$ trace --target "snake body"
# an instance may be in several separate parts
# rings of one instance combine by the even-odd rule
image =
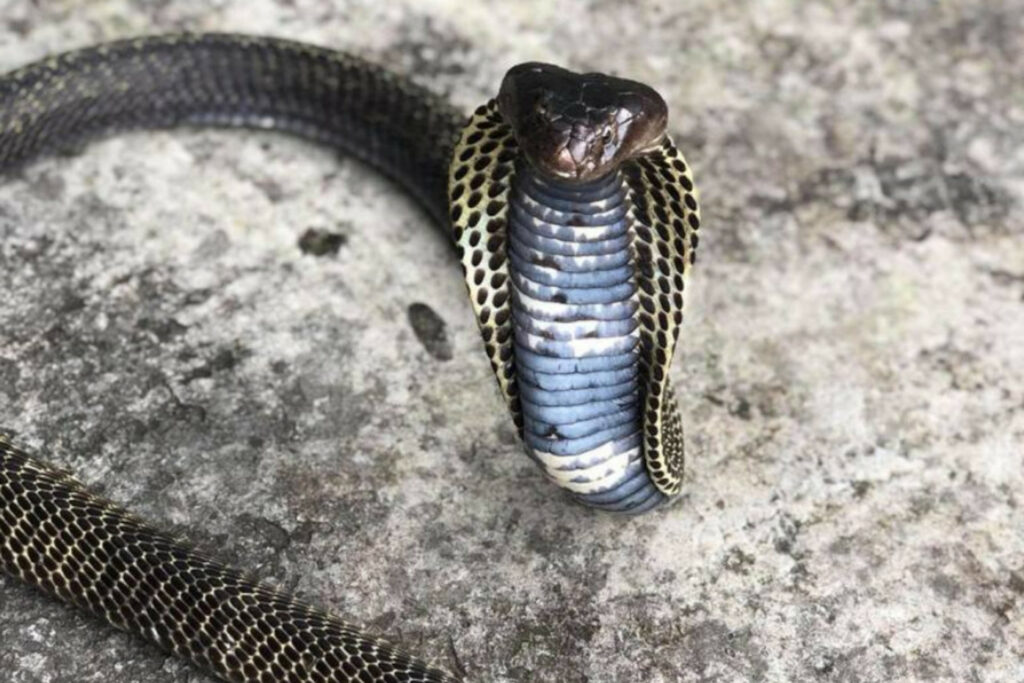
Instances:
[[[448,674],[406,654],[344,622],[287,595],[258,584],[241,574],[193,551],[114,504],[87,492],[72,478],[21,451],[0,436],[0,568],[54,596],[102,617],[117,627],[132,632],[230,681],[319,682],[377,681],[434,682],[458,680]]]
[[[365,160],[398,182],[453,239],[492,370],[528,453],[556,483],[584,504],[619,512],[642,513],[672,498],[681,487],[683,459],[681,422],[667,375],[682,319],[684,277],[694,259],[700,217],[689,167],[664,131],[668,112],[658,93],[636,82],[527,63],[510,70],[497,97],[466,117],[449,103],[395,74],[352,55],[284,40],[225,34],[143,37],[54,56],[0,77],[0,173],[49,151],[111,132],[137,128],[208,125],[282,130],[323,143]],[[116,505],[88,492],[69,475],[30,455],[0,433],[0,569],[140,635],[231,681],[450,681],[456,678],[340,620],[191,551]]]
[[[203,34],[150,37],[116,42],[53,56],[0,77],[0,170],[8,169],[46,152],[117,131],[190,125],[249,127],[281,130],[328,145],[366,161],[401,184],[434,218],[437,225],[445,225],[447,173],[451,151],[466,116],[443,99],[384,68],[347,53],[286,40],[237,35]]]

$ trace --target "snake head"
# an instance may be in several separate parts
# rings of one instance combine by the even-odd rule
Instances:
[[[528,162],[544,175],[572,182],[585,182],[599,178],[616,169],[622,162],[657,147],[664,138],[667,122],[667,104],[656,91],[641,83],[597,73],[580,74],[549,64],[530,62],[514,66],[504,77],[498,97],[498,106],[505,121],[511,126],[516,139]]]

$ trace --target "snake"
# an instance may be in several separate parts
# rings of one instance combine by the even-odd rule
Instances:
[[[683,423],[667,373],[681,332],[684,283],[697,254],[700,214],[691,169],[667,132],[668,109],[664,99],[647,84],[599,73],[579,73],[538,61],[519,64],[506,73],[495,96],[468,114],[409,79],[353,54],[273,37],[201,33],[150,36],[101,44],[48,57],[0,76],[0,172],[7,173],[48,153],[120,131],[188,126],[235,127],[285,131],[363,160],[403,188],[454,246],[490,366],[526,455],[569,498],[592,508],[628,516],[648,512],[678,497],[684,479]],[[438,682],[462,680],[458,675],[209,557],[83,486],[72,474],[19,446],[7,432],[0,434],[0,569],[45,592],[139,636],[228,681]]]

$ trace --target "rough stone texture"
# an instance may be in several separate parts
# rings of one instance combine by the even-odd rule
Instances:
[[[513,441],[447,245],[399,192],[361,165],[275,134],[185,131],[124,136],[34,164],[0,185],[0,424],[110,496],[260,576],[298,591],[452,667],[456,653],[474,681],[1009,680],[1024,680],[1024,71],[1021,2],[760,2],[628,3],[266,0],[52,3],[0,0],[0,69],[12,68],[49,52],[123,36],[182,28],[270,33],[358,50],[471,106],[491,96],[505,67],[529,58],[624,74],[650,82],[667,95],[675,134],[698,173],[706,220],[683,343],[674,371],[688,423],[689,480],[683,502],[668,512],[626,522],[572,507],[539,477]],[[206,682],[203,674],[0,577],[0,677],[8,681]],[[418,339],[409,309],[424,303],[445,322],[448,363]],[[303,255],[298,239],[310,229],[343,235],[336,255]]]

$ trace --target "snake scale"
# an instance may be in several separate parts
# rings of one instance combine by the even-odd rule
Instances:
[[[679,493],[683,468],[682,425],[667,374],[682,322],[684,278],[695,258],[700,220],[690,168],[666,134],[667,107],[655,90],[636,82],[531,62],[510,69],[497,96],[468,116],[401,76],[349,54],[279,39],[223,34],[187,34],[133,39],[57,55],[0,77],[0,172],[8,171],[55,149],[121,130],[202,125],[277,129],[323,143],[368,162],[407,190],[453,240],[491,367],[528,454],[553,482],[590,507],[634,514],[652,509]],[[0,567],[28,583],[155,643],[230,681],[454,681],[455,677],[328,614],[196,553],[114,504],[86,491],[72,476],[30,455],[0,434]]]

